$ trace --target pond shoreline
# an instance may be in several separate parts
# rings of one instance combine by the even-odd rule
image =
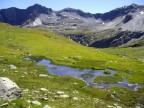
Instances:
[[[46,66],[46,69],[49,73],[53,75],[64,76],[71,76],[79,79],[83,81],[87,84],[84,88],[92,86],[93,87],[101,89],[105,89],[110,87],[113,86],[118,86],[125,87],[131,90],[136,91],[139,89],[137,88],[144,87],[144,84],[137,84],[129,83],[124,77],[123,80],[121,82],[113,83],[103,83],[103,81],[100,83],[95,83],[94,80],[97,76],[106,76],[111,77],[109,76],[113,77],[116,72],[116,70],[106,69],[107,70],[111,73],[107,74],[105,74],[104,71],[106,70],[102,70],[86,69],[82,69],[76,68],[65,66],[58,65],[52,64],[50,60],[44,59],[42,59],[38,61],[33,60],[34,61],[37,62],[36,66]],[[29,58],[25,58],[25,60],[32,60],[32,59]]]

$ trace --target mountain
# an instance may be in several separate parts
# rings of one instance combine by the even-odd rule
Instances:
[[[133,4],[112,10],[103,14],[100,13],[94,14],[84,12],[78,9],[68,8],[58,11],[54,11],[50,8],[47,8],[38,4],[34,4],[36,5],[31,6],[26,9],[19,9],[12,7],[13,8],[4,9],[0,10],[0,22],[9,23],[9,24],[18,26],[23,27],[44,27],[47,29],[51,29],[66,37],[68,37],[73,40],[84,45],[86,45],[96,47],[109,47],[123,45],[128,43],[133,42],[134,39],[137,44],[136,40],[141,40],[143,35],[135,37],[139,37],[138,38],[134,38],[135,36],[134,36],[128,35],[129,39],[123,38],[125,39],[121,42],[116,42],[115,44],[111,44],[115,39],[120,38],[125,34],[127,34],[127,32],[131,32],[131,34],[138,34],[142,32],[144,32],[144,6],[142,5]],[[90,36],[89,35],[87,40],[87,34],[81,33],[86,30],[88,29],[92,31],[94,35]],[[64,31],[65,32],[70,31],[74,32],[78,30],[82,32],[73,35],[69,34],[65,35]],[[111,35],[111,32],[108,33],[108,35],[104,33],[106,32],[104,31],[115,31],[114,35]],[[100,45],[101,42],[108,42],[106,46],[104,45]],[[104,36],[97,38],[99,34],[100,35],[101,35],[104,34]],[[83,34],[82,36],[78,34]]]
[[[8,23],[12,25],[18,25],[29,24],[27,23],[32,22],[37,19],[37,16],[38,18],[40,14],[50,14],[52,13],[52,9],[41,6],[41,5],[36,4],[32,6],[31,6],[26,9],[19,9],[12,7],[13,8],[4,9],[0,10],[0,22]],[[38,25],[34,25],[32,26],[36,26]]]
[[[111,11],[103,14],[93,14],[84,12],[78,9],[66,8],[60,11],[53,11],[52,9],[48,8],[45,7],[38,4],[34,4],[36,5],[31,6],[26,9],[22,9],[12,8],[4,9],[0,10],[0,22],[3,22],[8,23],[14,25],[20,25],[24,27],[33,27],[38,26],[45,25],[49,27],[54,27],[57,29],[61,29],[62,26],[64,30],[65,29],[78,29],[89,28],[93,29],[97,31],[100,31],[108,29],[118,29],[134,31],[144,31],[144,25],[143,27],[144,21],[143,22],[144,16],[144,6],[135,4],[133,4],[129,6],[125,6]]]

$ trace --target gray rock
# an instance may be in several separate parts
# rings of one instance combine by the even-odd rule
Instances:
[[[4,77],[0,77],[0,100],[10,100],[15,99],[22,96],[22,93],[19,87],[12,81],[8,78]]]
[[[42,108],[52,108],[48,105],[46,105]]]
[[[40,90],[45,92],[48,91],[46,88],[40,88]]]
[[[17,67],[13,65],[9,65],[10,69],[17,69]]]
[[[75,97],[73,97],[73,100],[79,100],[79,98]]]
[[[64,98],[68,98],[70,96],[63,94],[65,95],[60,95],[60,97]]]
[[[32,104],[40,106],[42,104],[38,101],[31,101]]]
[[[48,75],[44,74],[39,74],[39,77],[48,77]]]
[[[8,103],[3,103],[5,104],[1,104],[0,107],[8,106]]]

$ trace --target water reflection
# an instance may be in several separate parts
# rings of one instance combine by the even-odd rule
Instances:
[[[108,70],[112,73],[110,74],[104,74],[103,71],[105,70],[100,70],[84,69],[72,68],[67,66],[63,66],[51,64],[51,61],[49,60],[44,59],[40,61],[39,61],[37,65],[41,65],[46,66],[46,70],[47,69],[49,73],[60,76],[71,76],[81,79],[87,83],[87,86],[92,86],[98,88],[104,89],[109,87],[112,86],[121,86],[126,87],[132,90],[137,90],[137,88],[143,86],[143,84],[132,84],[128,83],[128,81],[124,78],[122,82],[114,83],[112,83],[106,84],[102,82],[99,84],[93,82],[94,78],[98,76],[114,76],[114,75],[116,71],[112,70]]]

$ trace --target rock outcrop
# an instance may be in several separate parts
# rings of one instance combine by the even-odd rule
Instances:
[[[22,96],[22,93],[19,87],[12,81],[8,78],[4,77],[0,77],[0,100],[12,100]]]

